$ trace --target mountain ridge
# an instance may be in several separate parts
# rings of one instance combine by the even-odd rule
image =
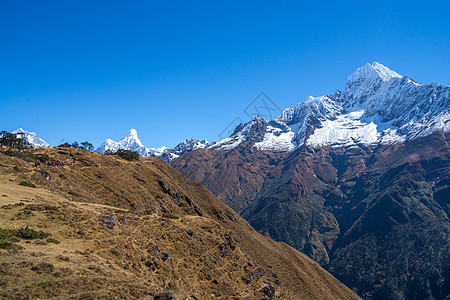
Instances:
[[[365,65],[350,76],[345,89],[326,96],[310,97],[306,101],[286,109],[278,116],[269,121],[257,118],[237,127],[231,136],[208,148],[189,152],[172,161],[171,165],[189,178],[205,186],[247,220],[259,232],[276,240],[285,242],[313,258],[365,299],[445,299],[450,293],[450,150],[448,141],[450,137],[450,104],[449,87],[438,84],[420,84],[377,63]]]

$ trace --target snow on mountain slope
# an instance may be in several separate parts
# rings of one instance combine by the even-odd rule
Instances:
[[[232,150],[245,140],[253,146],[260,150],[285,151],[291,151],[295,149],[295,145],[292,141],[295,134],[285,125],[272,122],[268,122],[257,115],[256,117],[246,124],[242,123],[238,125],[231,136],[211,146],[213,148],[224,150]]]
[[[168,148],[164,146],[159,148],[146,148],[140,140],[135,129],[131,129],[124,135],[120,141],[115,141],[108,139],[97,148],[95,152],[103,153],[107,150],[110,150],[114,152],[120,149],[124,149],[134,151],[138,153],[142,156],[151,157],[157,157],[167,162],[169,162],[174,159],[178,157],[185,152],[194,150],[200,148],[204,148],[209,146],[213,144],[205,140],[200,141],[193,139],[189,140],[185,140],[172,149],[168,149]]]
[[[372,65],[368,64],[358,69],[348,77],[347,85],[343,91],[337,91],[332,95],[317,97],[309,97],[306,101],[284,111],[264,126],[254,127],[255,119],[245,124],[239,125],[231,136],[212,146],[222,150],[229,150],[236,147],[245,140],[252,141],[253,146],[262,150],[291,151],[300,146],[306,144],[315,147],[327,145],[336,146],[349,146],[359,144],[389,144],[401,142],[430,134],[437,130],[450,131],[450,87],[438,83],[428,84],[420,84],[409,78],[402,76],[375,61]],[[253,136],[259,136],[258,140],[248,134],[250,128],[258,128],[260,132],[253,132]],[[262,119],[257,123],[264,123]]]
[[[18,129],[12,132],[14,134],[19,135],[25,138],[32,147],[35,148],[50,147],[50,146],[47,142],[42,139],[34,132],[30,132],[25,130],[21,128]]]
[[[147,149],[138,138],[137,131],[134,129],[130,129],[122,138],[120,141],[115,141],[108,139],[97,148],[96,152],[103,153],[107,150],[110,150],[114,152],[120,149],[124,149],[131,150],[137,152],[142,156],[147,156]]]

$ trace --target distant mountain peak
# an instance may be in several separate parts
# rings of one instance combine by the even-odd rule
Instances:
[[[137,130],[135,129],[130,129],[125,136],[128,136],[137,137]]]
[[[372,64],[367,63],[366,65],[357,69],[353,74],[348,77],[347,86],[356,83],[361,83],[368,80],[373,80],[380,79],[383,81],[387,81],[393,78],[400,78],[404,77],[392,70],[381,64],[377,62],[373,62]]]
[[[212,147],[222,150],[230,150],[235,148],[244,141],[258,149],[280,151],[291,151],[305,144],[315,147],[328,145],[337,146],[351,146],[359,144],[369,145],[382,144],[391,144],[413,139],[417,137],[427,135],[437,130],[450,131],[450,87],[439,84],[420,84],[391,70],[380,63],[374,62],[357,69],[353,74],[349,76],[346,88],[342,91],[338,90],[334,94],[317,97],[310,97],[293,107],[285,109],[281,114],[269,121],[256,117],[246,123],[242,123],[237,126],[231,136],[217,143]]]
[[[172,149],[169,149],[164,146],[157,148],[147,148],[140,140],[136,129],[130,129],[119,141],[115,141],[108,139],[97,148],[95,152],[103,153],[107,150],[116,151],[119,149],[124,149],[134,151],[145,157],[157,157],[166,162],[169,162],[178,157],[185,152],[191,151],[200,148],[205,148],[213,144],[205,140],[199,141],[195,139],[186,139]]]
[[[18,128],[18,129],[12,132],[12,133],[17,135],[18,134],[25,138],[32,147],[35,148],[50,147],[50,144],[49,144],[41,138],[34,132],[30,132],[22,128]]]

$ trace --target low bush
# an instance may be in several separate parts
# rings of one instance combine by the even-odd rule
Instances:
[[[11,242],[5,241],[0,241],[0,249],[5,249],[11,246],[12,244]]]
[[[19,185],[33,188],[36,188],[36,185],[32,183],[25,181],[21,181],[19,184]]]
[[[25,228],[18,229],[16,235],[17,237],[28,240],[35,239],[42,239],[46,238],[51,235],[50,234],[42,231],[37,231],[26,226]]]
[[[60,241],[53,238],[49,238],[45,241],[48,243],[60,244]]]
[[[165,213],[161,216],[164,218],[173,219],[179,219],[179,217],[175,215],[169,213]]]

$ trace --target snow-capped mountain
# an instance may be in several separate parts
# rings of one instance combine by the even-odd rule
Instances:
[[[120,141],[115,141],[108,139],[97,148],[96,152],[103,153],[107,150],[110,150],[114,152],[120,149],[124,149],[131,150],[137,152],[142,156],[147,156],[148,150],[142,143],[139,139],[137,133],[136,129],[130,129],[122,138]]]
[[[291,151],[304,144],[315,147],[327,145],[336,146],[350,146],[358,144],[370,145],[375,144],[390,144],[407,141],[418,137],[427,135],[437,130],[450,131],[450,87],[438,83],[426,84],[420,84],[409,78],[402,76],[375,61],[372,65],[368,64],[358,69],[348,77],[347,85],[343,91],[338,90],[332,95],[312,97],[294,107],[285,109],[281,114],[268,122],[258,117],[245,124],[239,125],[231,136],[211,146],[217,149],[228,150],[235,148],[244,140],[261,150],[286,151]]]
[[[32,147],[35,148],[50,147],[50,145],[36,134],[35,132],[30,132],[25,130],[21,128],[20,128],[10,133],[12,133],[18,135],[25,138]]]
[[[169,149],[164,146],[159,148],[149,148],[145,147],[138,137],[136,129],[130,129],[122,138],[120,141],[115,141],[108,139],[97,148],[95,152],[103,153],[107,150],[110,150],[114,152],[120,149],[132,150],[138,153],[142,156],[149,157],[157,157],[167,162],[169,162],[174,159],[178,157],[185,152],[191,151],[200,148],[204,148],[209,146],[213,144],[205,140],[200,141],[193,139],[185,140],[172,149]]]

